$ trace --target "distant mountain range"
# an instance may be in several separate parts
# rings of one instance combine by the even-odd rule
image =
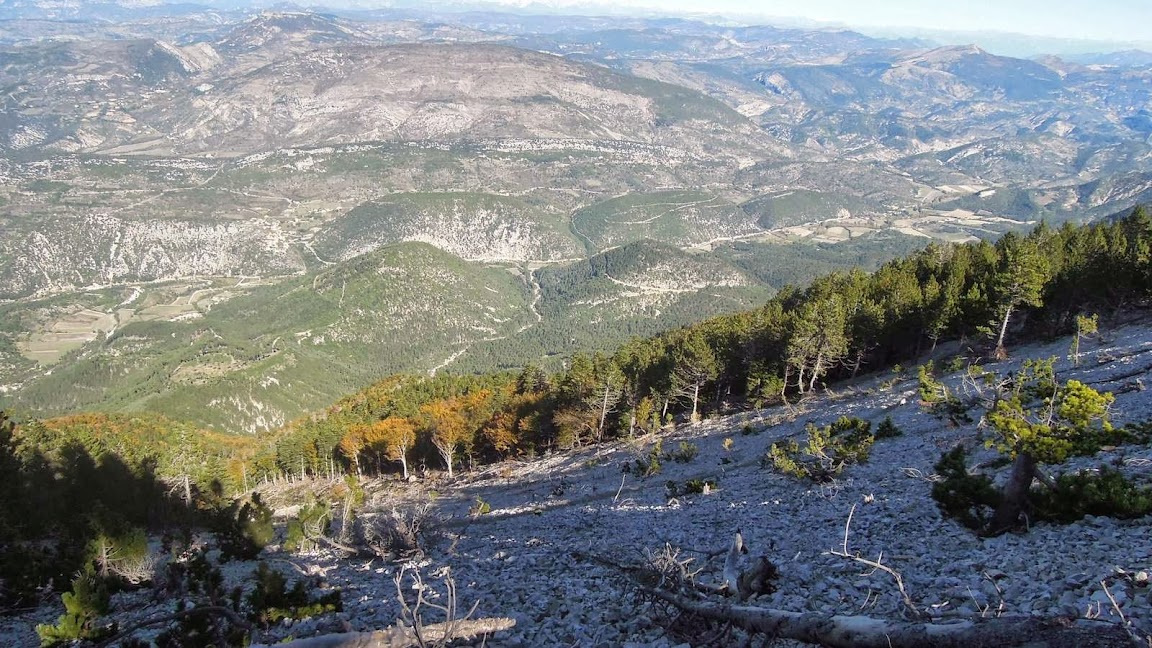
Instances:
[[[0,406],[52,413],[88,408],[157,410],[222,428],[255,431],[274,427],[388,372],[486,370],[535,362],[555,365],[575,349],[598,347],[752,305],[786,283],[802,283],[820,271],[876,263],[923,243],[989,237],[1039,221],[1092,220],[1152,198],[1152,69],[1133,54],[1083,63],[1003,57],[972,46],[933,47],[920,40],[871,38],[855,32],[715,25],[683,19],[526,16],[488,11],[452,14],[413,9],[259,13],[189,5],[1,2],[0,12],[0,210]]]

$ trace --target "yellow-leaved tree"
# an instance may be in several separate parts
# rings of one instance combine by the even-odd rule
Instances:
[[[407,453],[414,447],[416,440],[416,426],[406,418],[398,417],[389,417],[374,423],[366,430],[365,437],[366,447],[381,454],[388,460],[401,462],[403,479],[407,479],[409,475],[407,459]]]

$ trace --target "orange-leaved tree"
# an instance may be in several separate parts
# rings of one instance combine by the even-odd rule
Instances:
[[[365,442],[367,447],[381,453],[388,460],[401,462],[403,478],[407,479],[409,475],[407,459],[407,453],[414,447],[416,440],[416,426],[406,418],[398,417],[389,417],[372,424],[365,433]]]

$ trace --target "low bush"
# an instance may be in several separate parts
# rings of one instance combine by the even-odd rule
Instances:
[[[944,384],[935,378],[933,362],[929,362],[920,366],[918,370],[918,389],[921,405],[928,411],[938,418],[948,420],[955,425],[972,422],[971,417],[968,413],[969,406],[952,394]]]
[[[250,500],[242,505],[234,502],[219,514],[218,531],[217,536],[220,546],[223,559],[253,559],[272,541],[275,536],[271,509],[263,503],[259,493],[253,493]]]
[[[991,478],[982,474],[969,474],[967,467],[967,451],[961,446],[957,446],[944,454],[934,467],[936,473],[941,479],[933,484],[931,494],[944,516],[956,520],[968,528],[976,530],[984,528],[1000,503],[1001,497],[999,492],[993,485]]]
[[[491,505],[479,496],[477,496],[474,503],[468,512],[474,517],[489,514],[491,511]]]
[[[1137,518],[1152,514],[1152,488],[1138,486],[1119,472],[1102,466],[1099,471],[1064,474],[1055,477],[1055,488],[1039,485],[1030,490],[1028,516],[1029,520],[1068,524],[1089,515],[1127,519]],[[966,467],[966,454],[960,446],[945,454],[934,468],[942,479],[933,485],[932,496],[944,516],[953,519],[973,530],[987,531],[993,513],[1001,503],[1002,495],[988,475],[969,473]]]
[[[1056,480],[1056,490],[1037,489],[1031,494],[1035,518],[1060,523],[1070,523],[1089,515],[1126,519],[1142,517],[1152,512],[1152,488],[1138,486],[1119,472],[1102,466],[1097,473],[1085,472],[1060,475]]]
[[[877,425],[876,431],[874,436],[877,440],[898,437],[904,435],[901,429],[892,421],[891,416],[887,416],[881,423]]]
[[[690,479],[681,484],[672,480],[667,481],[665,485],[667,497],[676,497],[685,495],[700,494],[704,494],[706,490],[710,492],[715,490],[719,482],[715,479]]]
[[[225,607],[237,613],[241,610],[242,590],[239,586],[226,591],[221,569],[209,561],[203,549],[195,549],[168,562],[166,582],[166,594],[176,597],[176,613],[185,613],[155,638],[154,643],[157,648],[214,648],[225,645],[246,645],[249,639],[247,629],[239,624],[231,617],[212,612],[196,613],[197,609]]]
[[[41,646],[53,646],[80,640],[96,640],[109,634],[113,629],[97,626],[97,619],[108,613],[110,596],[106,582],[90,569],[77,574],[72,583],[72,590],[61,596],[66,611],[54,625],[43,624],[36,626],[36,631],[41,640]]]
[[[673,460],[678,463],[689,463],[695,459],[699,453],[699,449],[696,444],[685,441],[681,441],[677,450],[670,455]]]
[[[857,418],[842,417],[831,425],[819,428],[810,423],[806,428],[806,438],[803,445],[794,440],[771,446],[765,461],[784,474],[818,483],[828,483],[840,474],[846,465],[860,463],[867,460],[875,438],[870,432],[871,423]]]
[[[662,447],[662,440],[658,440],[648,452],[635,457],[632,462],[626,462],[623,466],[623,472],[643,478],[649,477],[660,473],[662,469],[662,462],[666,457]]]
[[[121,586],[136,587],[152,580],[157,562],[156,556],[151,552],[145,531],[138,527],[116,536],[101,533],[89,543],[89,556],[96,566],[98,574],[103,579],[117,581]]]
[[[296,581],[290,589],[287,585],[287,578],[282,574],[261,562],[252,574],[257,587],[247,597],[250,608],[249,618],[265,627],[285,619],[301,620],[305,618],[342,610],[341,594],[339,590],[334,590],[314,598],[309,595],[309,586],[302,580]]]
[[[303,552],[315,550],[319,545],[318,540],[329,535],[333,515],[327,503],[314,499],[311,503],[301,508],[297,516],[293,518],[287,523],[285,540],[283,546],[286,551],[295,552]]]

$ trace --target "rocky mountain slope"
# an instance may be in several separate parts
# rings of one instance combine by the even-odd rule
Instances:
[[[1152,604],[1147,589],[1122,576],[1152,569],[1148,518],[1124,521],[1092,516],[1068,525],[1035,524],[1027,532],[982,539],[941,514],[930,496],[934,465],[943,451],[961,443],[988,461],[978,408],[971,423],[947,424],[920,408],[914,378],[884,372],[786,407],[751,410],[630,440],[537,459],[498,464],[451,481],[437,475],[411,483],[387,480],[369,482],[368,519],[427,506],[442,530],[423,558],[409,565],[345,560],[326,550],[299,555],[268,551],[268,558],[289,560],[304,573],[318,575],[323,587],[343,590],[344,612],[278,625],[258,637],[266,643],[348,630],[374,630],[392,624],[400,613],[393,579],[400,569],[418,568],[442,598],[441,577],[452,575],[462,609],[475,603],[477,617],[512,617],[516,627],[489,640],[488,645],[621,645],[669,647],[684,639],[667,633],[659,608],[629,595],[627,577],[605,564],[582,558],[577,552],[621,563],[639,562],[669,545],[700,569],[699,582],[719,584],[724,551],[739,528],[753,557],[764,555],[780,569],[777,591],[754,599],[751,604],[784,610],[902,619],[907,608],[890,575],[831,554],[839,549],[880,561],[900,573],[911,603],[938,623],[993,616],[1057,616],[1087,624],[1131,622],[1142,637],[1151,628]],[[980,364],[1001,377],[1018,370],[1023,359],[1056,356],[1058,376],[1117,393],[1111,416],[1118,425],[1152,417],[1152,402],[1138,381],[1152,366],[1152,328],[1144,321],[1108,329],[1081,347],[1078,367],[1067,360],[1068,338],[1011,349],[1011,360]],[[831,484],[815,487],[761,466],[761,459],[771,443],[801,435],[807,422],[825,425],[840,416],[858,416],[874,424],[890,416],[903,436],[878,440],[867,463],[851,466]],[[1152,450],[1144,445],[1108,449],[1098,457],[1074,460],[1067,469],[1093,469],[1103,462],[1146,484]],[[686,462],[664,461],[659,473],[648,477],[621,471],[660,446],[673,453],[684,442],[699,452]],[[15,644],[34,642],[30,624],[53,620],[59,611],[45,608],[3,622],[0,636]],[[265,492],[274,502],[296,502],[304,491],[329,487],[317,481]],[[952,392],[973,397],[978,386],[959,373],[943,377]],[[161,606],[134,607],[131,595],[117,599],[118,609],[135,609],[121,620],[154,614]],[[250,563],[229,563],[228,578],[239,583],[253,570]],[[715,485],[708,493],[683,494],[689,480],[709,480]],[[941,358],[963,351],[954,345],[938,349]],[[485,514],[473,513],[479,500],[491,506]]]
[[[405,10],[335,14],[285,11],[262,13],[108,6],[46,8],[24,3],[0,29],[0,268],[0,399],[42,411],[91,406],[192,411],[223,394],[265,394],[272,380],[293,388],[228,412],[202,408],[212,423],[257,430],[355,385],[305,386],[325,361],[352,381],[393,370],[476,369],[511,366],[525,358],[552,362],[583,344],[598,346],[743,306],[785,283],[804,283],[814,271],[871,263],[931,238],[963,242],[1038,221],[1096,218],[1152,198],[1148,68],[997,57],[972,47],[933,48],[925,42],[874,39],[848,32],[718,26],[686,20],[521,18],[491,13],[444,15]],[[380,312],[327,296],[288,320],[268,315],[274,300],[347,271],[363,277],[363,299],[402,309],[405,299],[424,304],[426,343],[367,334]],[[263,365],[285,349],[270,343],[339,322],[353,338],[372,338],[373,354]],[[402,262],[404,276],[428,285],[417,295],[366,269],[396,244],[426,243],[452,256],[425,255],[459,286],[442,286]],[[179,369],[191,361],[171,340],[192,341],[206,330],[227,338],[228,358],[209,371]],[[485,321],[472,294],[481,285],[497,290],[500,315]],[[599,271],[633,255],[646,259],[630,277]],[[60,386],[115,375],[108,367],[122,368],[110,383],[74,391]],[[125,18],[117,27],[91,20],[90,11]],[[256,332],[243,320],[255,312],[269,325]]]

